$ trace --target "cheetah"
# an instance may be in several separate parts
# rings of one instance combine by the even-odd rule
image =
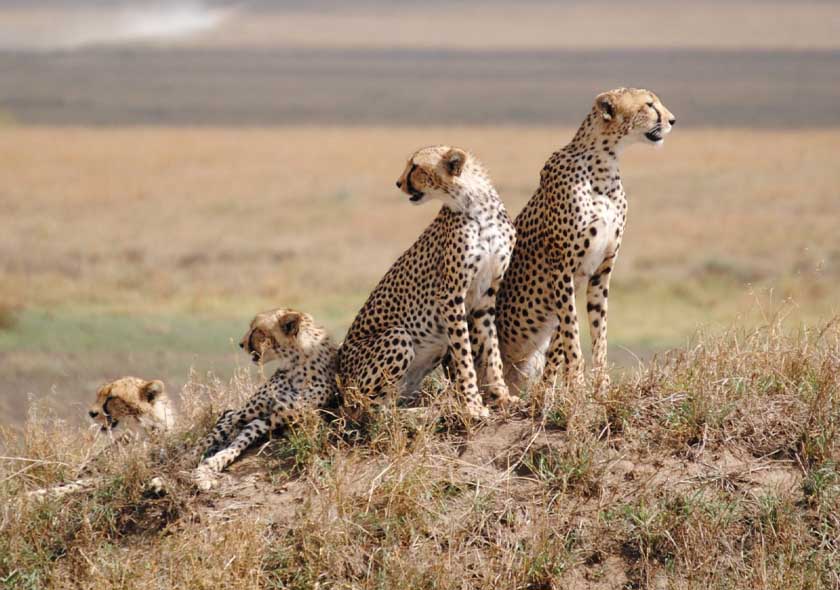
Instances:
[[[373,291],[353,322],[339,351],[339,378],[343,388],[352,387],[363,397],[376,397],[386,393],[413,394],[419,390],[422,380],[446,358],[466,403],[467,413],[474,418],[490,416],[481,394],[502,407],[518,400],[509,394],[505,384],[494,319],[496,294],[509,262],[515,239],[513,224],[485,169],[476,157],[457,147],[434,146],[420,149],[410,157],[396,185],[416,206],[434,198],[443,202],[439,213],[411,247],[400,256]],[[481,374],[476,374],[475,366],[482,367]]]
[[[287,425],[304,411],[326,407],[338,400],[335,366],[336,348],[326,330],[317,325],[309,314],[283,308],[259,313],[254,317],[239,346],[248,352],[255,363],[278,361],[280,365],[268,381],[259,388],[241,410],[225,412],[202,443],[205,457],[193,475],[199,489],[210,489],[215,483],[215,474],[221,472],[255,442],[270,432]]]
[[[605,371],[607,351],[607,302],[610,278],[621,243],[627,212],[627,201],[620,177],[619,156],[625,146],[639,142],[660,146],[675,123],[675,118],[654,93],[644,89],[620,88],[598,95],[591,110],[570,143],[550,157],[541,172],[539,187],[514,222],[518,236],[511,263],[498,295],[497,326],[507,385],[516,393],[541,376],[548,381],[558,374],[562,363],[567,384],[577,384],[583,380],[583,365],[575,298],[586,283],[587,309],[593,349],[592,364],[600,387],[609,382]]]
[[[166,392],[163,382],[159,380],[146,380],[134,377],[124,377],[105,384],[97,390],[95,402],[89,409],[88,414],[100,427],[103,432],[112,432],[121,424],[130,428],[136,432],[146,433],[171,431],[178,416]]]
[[[90,490],[101,482],[101,477],[95,475],[95,470],[90,466],[96,459],[115,445],[120,445],[126,442],[173,431],[177,418],[177,414],[166,392],[163,382],[159,380],[147,380],[129,376],[117,379],[103,385],[97,390],[94,402],[88,411],[88,415],[102,432],[112,437],[112,442],[86,462],[79,470],[79,479],[63,484],[31,491],[27,495],[34,498],[58,497]],[[163,492],[163,481],[156,476],[147,485],[147,489],[156,493]]]

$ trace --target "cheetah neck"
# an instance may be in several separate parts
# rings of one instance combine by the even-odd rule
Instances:
[[[289,383],[294,387],[302,388],[311,386],[310,380],[312,376],[322,374],[326,370],[334,370],[333,365],[336,349],[327,333],[322,330],[307,333],[309,345],[306,350],[298,350],[283,358],[272,374],[272,380],[278,380]],[[328,382],[333,381],[329,377]]]
[[[486,174],[476,171],[469,175],[465,174],[456,185],[450,189],[451,202],[444,204],[454,211],[462,213],[475,218],[482,218],[492,214],[498,207],[501,202],[500,196],[490,181]]]
[[[618,155],[622,141],[627,135],[629,131],[629,123],[615,121],[611,123],[606,123],[600,119],[600,115],[593,109],[581,124],[573,138],[565,148],[571,151],[585,151],[595,146],[608,147]]]
[[[156,401],[151,415],[139,416],[138,421],[142,428],[147,432],[168,432],[173,430],[177,417],[177,413],[168,397],[165,397]]]
[[[565,159],[571,164],[584,164],[581,173],[582,177],[590,186],[593,192],[607,196],[612,199],[621,199],[625,198],[620,172],[619,159],[622,145],[621,141],[626,135],[626,130],[622,127],[611,133],[605,133],[601,128],[597,113],[593,111],[583,122],[571,142],[563,148],[562,153]]]
[[[325,360],[329,362],[331,358],[334,354],[335,348],[328,334],[323,330],[318,330],[316,333],[312,334],[309,349],[304,353],[299,354],[298,359],[295,365],[303,368],[305,372],[313,368],[317,368],[324,365]]]
[[[335,379],[337,350],[327,333],[319,334],[318,342],[308,355],[299,355],[299,362],[286,370],[278,369],[271,379],[280,379],[287,382],[294,388],[299,390],[308,389],[326,389],[335,395],[337,391],[337,385]]]

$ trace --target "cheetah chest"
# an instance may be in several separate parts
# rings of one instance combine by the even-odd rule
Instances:
[[[593,211],[590,221],[583,229],[581,233],[580,243],[583,253],[575,273],[576,282],[584,280],[594,275],[601,264],[607,259],[614,256],[618,248],[623,230],[622,218],[615,203],[606,197],[596,199],[593,205]]]
[[[476,224],[470,224],[468,230],[463,234],[466,247],[465,255],[471,270],[472,277],[466,291],[465,304],[467,312],[477,309],[492,283],[502,275],[509,261],[512,245],[501,227],[494,223]],[[443,358],[449,346],[449,338],[442,328],[427,335],[414,338],[415,358],[406,375],[406,391],[412,393],[418,389],[422,380]],[[447,299],[452,295],[445,294]]]
[[[493,281],[503,275],[510,256],[511,247],[504,235],[502,229],[496,224],[487,224],[479,227],[477,238],[473,244],[471,251],[475,266],[475,274],[467,293],[466,306],[468,311],[478,308],[482,298],[487,292]]]

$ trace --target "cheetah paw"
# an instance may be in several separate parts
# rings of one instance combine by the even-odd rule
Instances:
[[[467,405],[467,410],[469,417],[475,420],[479,420],[487,418],[490,416],[490,412],[488,408],[483,405],[479,406]]]
[[[520,401],[518,397],[511,395],[509,389],[504,383],[500,385],[496,385],[488,386],[486,390],[486,400],[492,405],[502,408],[511,407],[515,405]]]
[[[571,368],[567,374],[566,382],[568,387],[572,389],[583,389],[586,385],[586,377],[582,366],[575,368]]]
[[[198,489],[202,491],[208,491],[219,485],[219,481],[218,474],[206,464],[203,464],[194,470],[193,475],[193,481]]]
[[[595,374],[594,381],[594,388],[596,393],[600,395],[604,395],[608,392],[610,388],[611,382],[610,376],[605,372],[600,372]]]
[[[520,407],[524,404],[523,400],[519,396],[513,395],[509,395],[505,400],[500,400],[499,405],[505,408],[514,409]]]
[[[151,494],[156,495],[162,495],[166,493],[166,487],[164,482],[161,477],[154,477],[145,485],[145,491]]]

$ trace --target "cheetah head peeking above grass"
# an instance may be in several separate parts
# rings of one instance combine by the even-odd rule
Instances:
[[[162,382],[158,380],[149,381],[134,377],[124,377],[105,384],[97,390],[94,404],[89,408],[88,415],[105,431],[111,431],[119,427],[134,426],[145,432],[154,431],[167,431],[172,429],[176,418],[176,414]]]

